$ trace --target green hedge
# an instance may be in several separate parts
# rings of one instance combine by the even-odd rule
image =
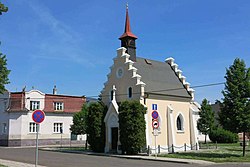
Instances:
[[[238,134],[231,132],[221,128],[216,128],[218,129],[214,129],[210,131],[209,136],[209,137],[212,142],[225,143],[234,143],[238,142],[239,139]]]

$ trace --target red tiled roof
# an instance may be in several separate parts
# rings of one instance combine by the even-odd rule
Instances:
[[[124,32],[119,39],[121,39],[125,37],[131,37],[137,39],[137,36],[134,35],[131,30],[129,17],[128,10],[128,6],[126,9],[126,15],[125,28]]]

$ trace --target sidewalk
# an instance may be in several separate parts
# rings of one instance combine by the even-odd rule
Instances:
[[[8,167],[33,167],[36,165],[34,164],[23,163],[19,162],[6,160],[0,159],[0,164],[3,165],[7,166]],[[42,166],[38,165],[37,167],[44,167],[46,166]]]

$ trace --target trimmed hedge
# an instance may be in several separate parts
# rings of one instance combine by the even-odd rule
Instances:
[[[216,128],[218,129],[214,129],[210,131],[209,136],[209,137],[212,142],[223,143],[237,143],[239,139],[238,134],[231,132],[227,130],[220,128]]]

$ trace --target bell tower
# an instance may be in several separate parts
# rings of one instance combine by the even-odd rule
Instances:
[[[128,11],[128,5],[127,3],[126,9],[126,13],[125,28],[124,32],[119,39],[121,40],[121,47],[124,47],[128,50],[126,51],[130,56],[130,60],[131,60],[135,62],[136,62],[136,44],[135,40],[138,38],[131,32],[129,16]]]

